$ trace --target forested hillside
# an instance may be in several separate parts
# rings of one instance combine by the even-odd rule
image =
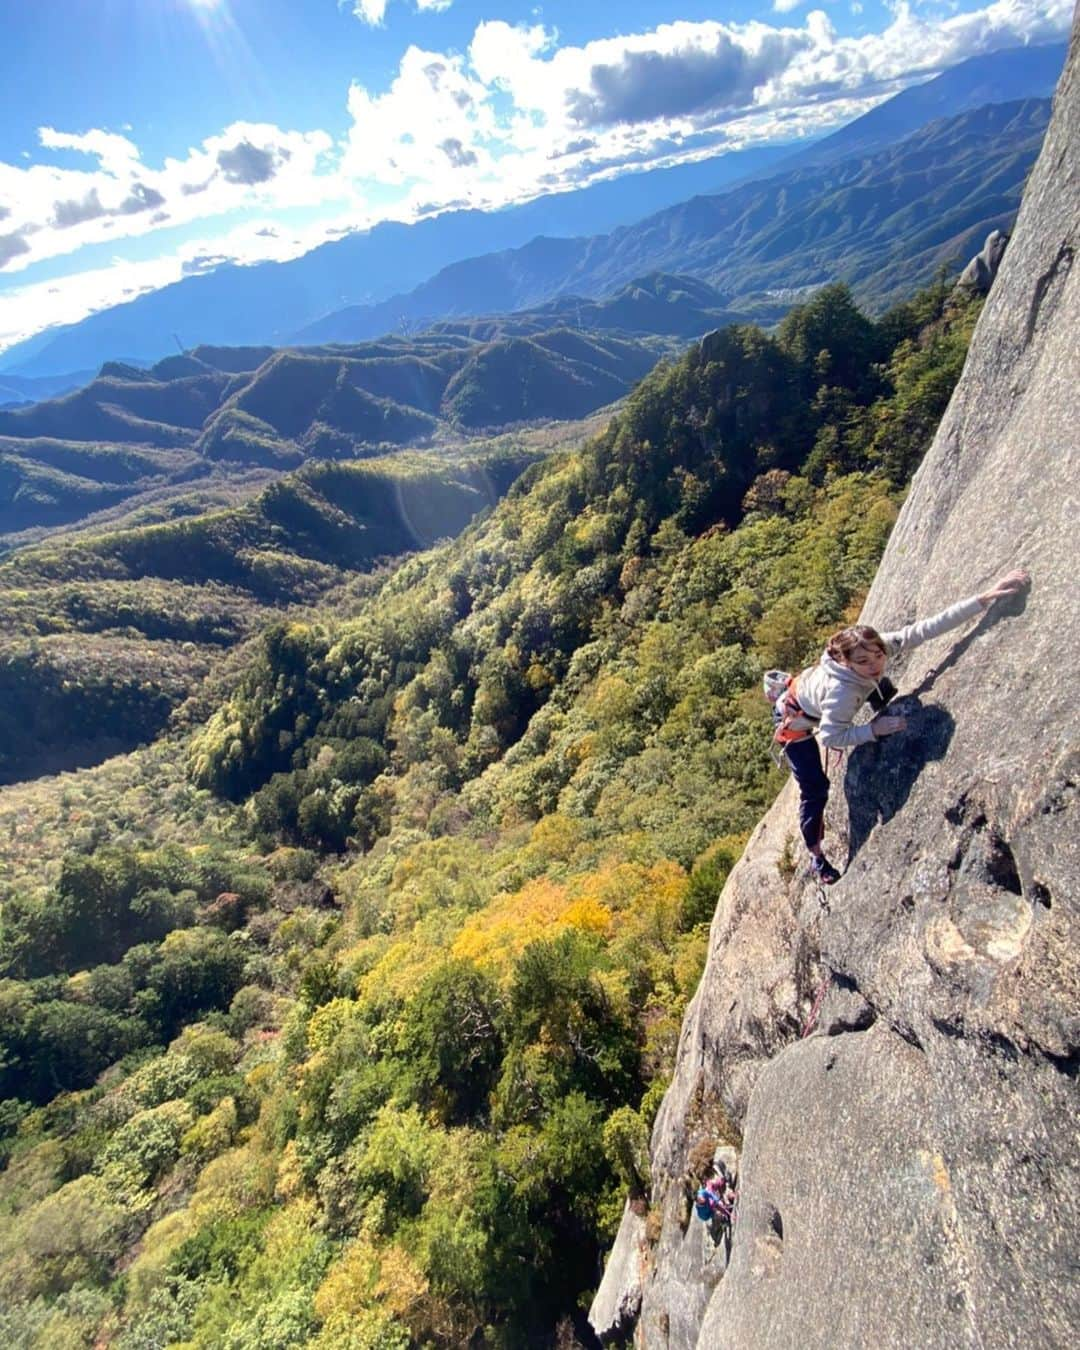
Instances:
[[[749,830],[782,781],[769,760],[769,711],[758,692],[762,669],[812,659],[825,633],[859,610],[904,492],[959,374],[979,302],[938,285],[871,322],[838,285],[791,312],[773,337],[749,325],[721,329],[647,376],[598,435],[532,465],[455,539],[366,578],[348,577],[355,523],[342,524],[342,590],[269,627],[178,717],[173,737],[131,757],[126,796],[122,763],[0,793],[0,828],[13,838],[0,937],[0,1148],[0,1326],[9,1345],[264,1347],[570,1346],[626,1198],[644,1195],[648,1130],[672,1068],[682,1012],[701,974],[713,904]],[[352,480],[355,464],[291,480],[287,547],[308,528],[302,489]],[[11,559],[13,582],[37,568],[72,614],[71,579],[40,549]],[[270,529],[270,493],[243,528]],[[18,847],[19,823],[34,818],[34,847]]]
[[[305,612],[312,604],[339,605],[367,584],[362,575],[462,530],[473,516],[494,504],[520,472],[580,426],[572,423],[548,433],[524,433],[443,456],[408,453],[360,461],[316,461],[265,486],[248,500],[210,510],[200,495],[172,499],[165,519],[146,519],[143,513],[24,547],[0,563],[0,784],[100,759],[154,737],[172,712],[207,676],[230,662],[230,651],[277,616]]]
[[[671,339],[569,330],[549,314],[534,321],[494,320],[483,334],[447,331],[349,347],[294,349],[198,347],[145,370],[110,361],[86,387],[60,398],[0,413],[0,554],[18,552],[0,565],[0,782],[93,762],[153,737],[193,686],[219,666],[221,652],[266,624],[268,613],[324,601],[356,568],[370,569],[458,532],[477,511],[494,504],[526,464],[583,434],[579,420],[616,401],[672,346]],[[683,293],[670,286],[651,308],[685,310]],[[499,438],[486,429],[519,428]]]

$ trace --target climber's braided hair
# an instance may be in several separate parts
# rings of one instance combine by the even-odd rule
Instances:
[[[867,625],[854,625],[838,631],[829,639],[826,650],[828,655],[835,661],[846,663],[854,651],[860,647],[875,647],[883,653],[887,653],[884,640],[876,629]]]

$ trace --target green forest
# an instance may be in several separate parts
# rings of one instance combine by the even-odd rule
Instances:
[[[843,285],[827,286],[770,332],[742,324],[716,331],[645,376],[599,433],[571,448],[518,458],[512,484],[453,539],[372,570],[355,496],[378,475],[335,462],[280,480],[256,508],[125,533],[124,558],[143,548],[179,634],[227,629],[218,646],[244,639],[201,685],[189,669],[145,748],[95,769],[9,788],[0,800],[0,835],[11,844],[0,886],[0,1340],[12,1347],[223,1350],[573,1347],[626,1201],[647,1206],[649,1131],[671,1072],[682,1016],[703,969],[715,900],[749,833],[785,780],[770,758],[770,710],[760,693],[762,670],[812,662],[829,632],[858,614],[903,497],[960,373],[980,302],[940,281],[876,320],[862,314]],[[192,538],[276,549],[274,567],[287,574],[288,543],[308,530],[315,488],[342,514],[334,552],[302,561],[289,614],[259,610],[261,581],[210,576],[216,590],[176,590]],[[64,552],[47,545],[10,557],[8,604],[17,606],[31,568],[77,629]],[[78,605],[115,604],[129,582],[107,540]],[[8,675],[11,724],[33,725],[41,686],[30,674]],[[793,841],[775,885],[785,887],[803,862]],[[314,564],[333,569],[333,589],[305,582]],[[455,503],[470,483],[446,472]],[[202,598],[183,628],[184,593]]]

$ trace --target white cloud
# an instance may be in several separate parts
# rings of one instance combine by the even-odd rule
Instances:
[[[97,310],[169,284],[189,275],[223,263],[249,264],[264,261],[284,261],[297,256],[357,225],[352,214],[345,220],[321,222],[301,230],[288,229],[265,219],[256,219],[221,235],[191,240],[160,257],[134,262],[115,258],[108,264],[56,280],[37,282],[0,291],[0,350],[55,324],[74,322]]]
[[[356,0],[353,10],[355,17],[372,26],[380,25],[383,21],[389,0]]]
[[[780,13],[787,13],[792,11],[798,7],[804,0],[773,0],[773,11]]]
[[[6,246],[0,252],[0,266],[15,272],[43,259],[72,252],[83,245],[142,234],[165,225],[184,224],[253,204],[278,207],[309,204],[340,195],[344,186],[326,159],[334,144],[326,133],[285,131],[269,124],[236,123],[189,151],[185,159],[169,159],[157,170],[143,163],[138,148],[128,138],[100,130],[75,135],[44,126],[38,134],[43,149],[76,151],[97,162],[88,169],[62,169],[44,162],[22,166],[0,163],[0,208],[4,212]]]
[[[549,64],[540,59],[543,53],[555,50],[556,36],[539,25],[527,27],[523,25],[513,26],[502,20],[482,21],[475,30],[469,50],[470,61],[479,79],[486,84],[511,92],[519,106],[542,110],[549,92],[545,79]],[[581,49],[565,48],[561,54],[563,62],[581,65],[577,58]]]
[[[623,42],[620,50],[598,56],[588,68],[585,86],[565,90],[565,105],[571,120],[579,126],[600,127],[631,123],[647,123],[684,116],[716,114],[753,107],[759,89],[786,70],[795,55],[813,45],[816,36],[809,22],[807,30],[776,30],[757,24],[738,31],[719,24],[681,24],[666,25],[651,36],[659,41]]]
[[[491,89],[467,71],[463,55],[441,55],[411,45],[402,57],[398,74],[387,93],[373,96],[359,83],[349,89],[348,106],[353,122],[340,168],[349,179],[401,186],[422,182],[429,193],[456,195],[460,169],[468,168],[473,176],[491,173],[495,164],[489,146],[503,139],[490,99]]]
[[[354,0],[353,9],[354,16],[370,26],[382,26],[390,0]],[[442,12],[450,8],[454,0],[413,0],[417,12]]]
[[[95,130],[82,134],[62,133],[50,127],[44,126],[39,129],[40,144],[47,149],[71,150],[97,158],[102,169],[111,174],[121,175],[139,161],[139,153],[135,144],[127,137],[99,130]]]

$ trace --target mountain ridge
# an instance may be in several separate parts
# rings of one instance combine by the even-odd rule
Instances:
[[[307,459],[343,459],[416,444],[452,443],[491,427],[564,418],[575,421],[622,397],[673,345],[673,340],[622,336],[612,332],[569,332],[550,314],[519,324],[501,318],[482,338],[452,331],[345,347],[290,349],[200,347],[188,355],[167,357],[146,371],[107,361],[98,376],[82,389],[24,408],[0,409],[0,534],[74,519],[81,499],[95,511],[144,490],[217,474],[295,468]],[[692,311],[705,328],[714,314]],[[145,478],[129,471],[135,462],[145,468]],[[684,313],[675,328],[687,326]]]
[[[944,116],[953,116],[989,104],[1052,96],[1063,66],[1068,44],[1026,46],[969,58],[928,81],[910,87],[839,130],[788,156],[776,166],[778,170],[822,164],[877,148]]]
[[[1030,100],[987,106],[933,122],[891,147],[821,167],[811,166],[751,182],[715,197],[697,197],[608,234],[584,238],[535,240],[523,247],[455,263],[409,294],[396,296],[374,307],[354,307],[297,333],[298,342],[373,336],[402,321],[427,324],[446,318],[480,314],[494,307],[529,308],[572,294],[594,299],[653,271],[682,273],[714,284],[727,307],[746,311],[763,291],[819,285],[839,278],[852,283],[860,297],[883,307],[926,281],[942,263],[967,259],[992,229],[1006,227],[1018,205],[1025,173],[1036,157],[1049,113],[1047,101]]]

